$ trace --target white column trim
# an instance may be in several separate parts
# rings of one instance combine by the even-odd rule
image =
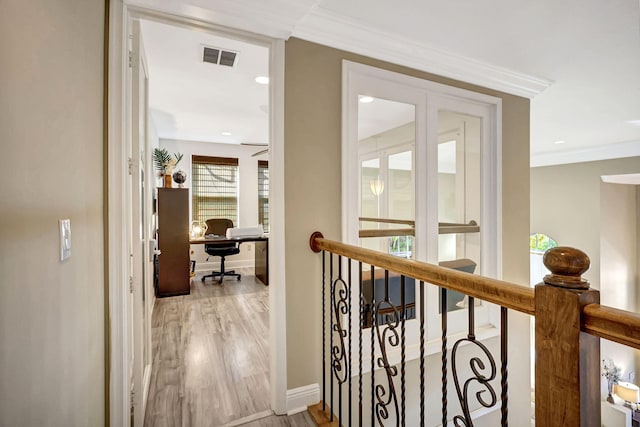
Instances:
[[[127,15],[125,6],[121,0],[112,0],[110,6],[108,84],[108,127],[107,156],[108,160],[107,179],[108,208],[107,212],[108,230],[108,277],[110,346],[109,351],[109,405],[110,423],[112,427],[128,426],[130,422],[128,373],[129,369],[127,335],[125,329],[128,322],[126,274],[127,256],[125,187],[127,170],[127,161],[125,151],[126,78],[127,66],[124,58],[127,53],[126,23]]]

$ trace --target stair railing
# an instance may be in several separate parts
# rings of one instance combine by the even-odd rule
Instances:
[[[640,350],[640,315],[599,305],[599,291],[591,289],[582,275],[589,267],[589,257],[579,250],[566,247],[553,248],[545,253],[544,262],[551,273],[534,289],[516,284],[403,258],[326,239],[317,231],[310,237],[310,247],[315,252],[322,252],[322,369],[321,402],[308,408],[317,425],[365,425],[378,426],[436,425],[435,416],[442,426],[449,425],[470,427],[474,425],[473,409],[500,407],[500,426],[508,426],[508,309],[535,316],[535,424],[542,427],[569,426],[600,426],[600,338],[605,338]],[[441,388],[438,415],[432,406],[427,409],[426,374],[426,335],[425,292],[428,285],[439,286]],[[477,337],[476,318],[477,299],[499,306],[499,336],[498,361],[483,339]],[[449,343],[447,298],[452,291],[464,294],[468,325],[464,336]],[[411,280],[418,284],[413,308],[417,310],[417,367],[408,359],[408,284]],[[456,413],[449,413],[449,378],[455,383]],[[415,373],[418,377],[417,391],[407,388]],[[415,404],[417,394],[418,415],[406,406]],[[364,287],[371,287],[365,300]],[[377,293],[376,283],[384,285]],[[390,296],[399,292],[399,300]]]

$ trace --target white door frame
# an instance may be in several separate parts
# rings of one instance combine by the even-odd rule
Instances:
[[[270,283],[269,298],[270,312],[270,375],[271,407],[276,414],[286,413],[287,375],[286,340],[286,314],[284,309],[286,300],[284,226],[284,41],[250,34],[240,31],[219,26],[214,23],[176,16],[153,10],[126,5],[122,0],[112,0],[109,4],[108,101],[108,162],[107,169],[109,325],[109,409],[111,426],[125,427],[130,425],[129,410],[128,347],[126,326],[129,322],[127,300],[129,268],[127,247],[126,216],[127,208],[126,189],[128,169],[126,150],[126,79],[128,63],[128,22],[131,17],[150,19],[180,26],[218,33],[268,47],[270,51],[270,155],[270,185],[271,235],[269,241],[271,255],[269,259]]]

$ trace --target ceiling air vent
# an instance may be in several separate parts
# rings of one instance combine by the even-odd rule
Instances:
[[[211,47],[203,46],[203,62],[222,65],[226,66],[233,67],[238,53],[236,52]]]

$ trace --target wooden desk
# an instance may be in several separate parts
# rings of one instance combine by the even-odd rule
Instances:
[[[249,237],[227,238],[224,236],[215,236],[211,237],[208,237],[196,239],[192,239],[188,242],[191,244],[222,243],[236,243],[240,244],[246,242],[255,242],[255,258],[254,265],[255,275],[264,285],[268,286],[269,282],[268,265],[269,267],[268,244],[268,237]]]

